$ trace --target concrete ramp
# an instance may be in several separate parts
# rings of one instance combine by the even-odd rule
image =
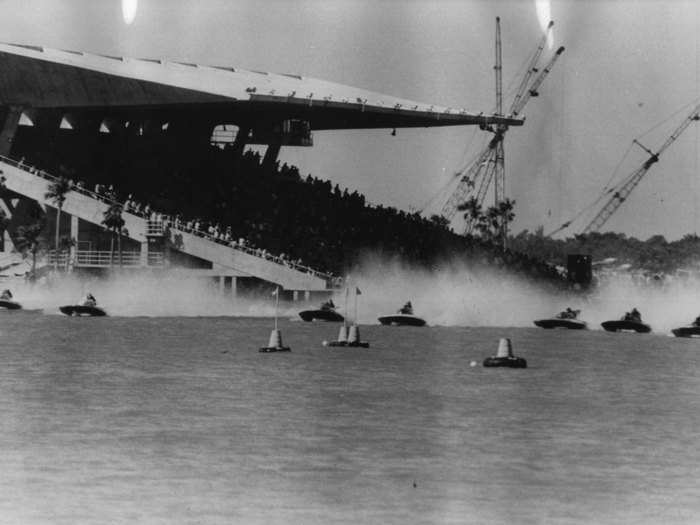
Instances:
[[[205,232],[188,230],[166,223],[155,223],[147,217],[123,210],[122,217],[125,222],[126,236],[142,244],[142,249],[147,250],[149,236],[162,235],[169,240],[174,249],[210,262],[213,270],[207,270],[208,275],[220,270],[222,275],[248,276],[275,283],[288,290],[309,291],[323,291],[333,287],[332,276],[244,247],[229,245],[209,236]],[[0,156],[0,169],[5,179],[5,186],[13,192],[36,201],[41,205],[55,205],[44,197],[51,183],[58,178],[47,173],[9,158]],[[101,226],[106,211],[113,202],[103,196],[74,185],[72,190],[67,193],[62,212],[94,224]],[[147,253],[142,260],[147,261]]]

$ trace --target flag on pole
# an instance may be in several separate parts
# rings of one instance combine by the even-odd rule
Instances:
[[[270,294],[273,296],[277,296],[278,295],[279,287],[276,287],[274,291]]]

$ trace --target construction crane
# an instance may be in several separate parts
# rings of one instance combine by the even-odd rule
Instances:
[[[647,173],[652,166],[659,161],[660,156],[689,126],[692,122],[700,120],[700,103],[692,111],[667,139],[655,153],[636,140],[632,141],[649,154],[649,158],[636,170],[629,175],[621,184],[609,190],[608,193],[614,192],[612,196],[589,224],[583,229],[584,234],[597,231],[603,226],[618,209]],[[563,225],[561,229],[568,227],[571,221]]]
[[[505,196],[505,174],[503,140],[509,126],[497,125],[498,126],[481,128],[493,132],[493,137],[473,162],[455,175],[459,178],[459,183],[443,207],[442,215],[449,220],[453,219],[461,205],[468,201],[469,196],[475,194],[474,198],[481,207],[493,179],[495,180],[494,199],[497,206]],[[563,51],[563,47],[559,48],[541,72],[537,69],[537,64],[546,44],[549,34],[554,22],[550,22],[529,63],[526,72],[519,85],[509,111],[513,115],[519,115],[531,97],[538,96],[538,89]],[[496,75],[496,95],[497,113],[501,114],[502,108],[501,52],[500,19],[496,18],[496,62],[494,68]],[[530,85],[531,78],[538,72],[539,74]],[[471,230],[471,225],[467,224],[465,234]],[[501,234],[505,238],[505,224],[504,223]]]

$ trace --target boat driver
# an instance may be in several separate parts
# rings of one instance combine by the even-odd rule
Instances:
[[[399,311],[400,314],[411,315],[413,314],[412,303],[409,301],[405,303],[405,304]]]
[[[96,300],[94,296],[90,293],[87,293],[87,294],[83,302],[83,306],[94,307],[96,306]]]
[[[14,297],[9,289],[5,289],[0,295],[0,300],[10,300]]]

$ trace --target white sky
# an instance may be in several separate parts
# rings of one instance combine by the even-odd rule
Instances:
[[[534,1],[401,0],[141,0],[133,24],[124,24],[120,0],[0,0],[0,33],[3,41],[139,57],[158,57],[306,75],[425,102],[489,112],[494,107],[493,54],[494,18],[502,16],[504,83],[508,87],[542,35]],[[555,22],[555,44],[568,48],[536,97],[526,106],[527,125],[510,130],[506,146],[507,192],[517,200],[515,231],[542,225],[550,232],[597,197],[634,139],[699,96],[698,31],[700,27],[700,6],[692,0],[593,1],[551,0],[551,12]],[[313,174],[363,192],[372,202],[419,208],[429,201],[481,143],[481,132],[468,127],[436,129],[400,130],[395,138],[389,130],[317,132],[314,148],[282,148],[282,158]],[[667,152],[605,228],[645,238],[659,232],[672,239],[699,230],[698,127],[694,124]],[[685,116],[685,110],[642,140],[650,148],[658,147]],[[620,168],[619,176],[630,172],[646,158],[637,147]],[[446,195],[434,205],[438,211]]]

